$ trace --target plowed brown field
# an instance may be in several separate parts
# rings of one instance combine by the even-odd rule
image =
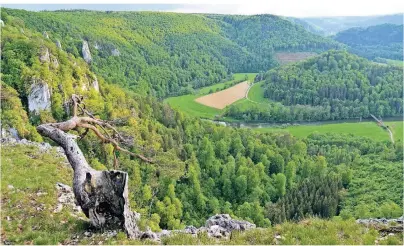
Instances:
[[[247,92],[249,87],[249,84],[247,80],[236,85],[224,90],[207,95],[200,97],[194,100],[197,102],[207,106],[219,109],[222,109],[240,99],[245,98]]]

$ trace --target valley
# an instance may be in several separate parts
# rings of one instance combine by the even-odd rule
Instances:
[[[224,112],[223,107],[219,108],[211,107],[197,102],[198,98],[210,95],[214,93],[220,92],[238,84],[243,83],[244,80],[249,82],[253,81],[256,75],[255,73],[239,73],[234,75],[234,79],[224,82],[216,84],[212,86],[204,87],[198,90],[194,94],[168,98],[164,101],[174,108],[178,109],[190,115],[207,119],[214,119],[220,116]],[[245,93],[241,92],[236,98],[244,98]],[[247,87],[242,91],[246,91]],[[221,102],[220,98],[217,100]]]
[[[268,14],[255,15],[184,13],[160,11],[98,11],[86,9],[47,11],[34,11],[1,7],[1,193],[2,197],[1,244],[303,244],[403,244],[403,96],[402,25],[393,18],[292,18]],[[373,120],[372,115],[383,120],[384,125]],[[394,141],[390,141],[387,129],[391,130]]]

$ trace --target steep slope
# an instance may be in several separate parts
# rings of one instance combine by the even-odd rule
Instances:
[[[286,144],[275,144],[273,137],[267,136],[252,138],[250,132],[216,126],[210,123],[187,117],[158,102],[153,97],[143,97],[105,82],[98,76],[97,81],[98,88],[94,86],[95,76],[83,60],[65,52],[43,35],[23,27],[18,18],[9,17],[2,31],[2,60],[4,87],[15,101],[17,94],[9,86],[18,91],[20,99],[25,110],[29,111],[30,123],[26,115],[16,111],[10,111],[10,97],[3,97],[2,110],[8,113],[1,116],[6,128],[19,127],[21,120],[26,126],[21,127],[31,129],[34,133],[20,136],[28,137],[35,140],[35,131],[30,124],[58,121],[69,118],[71,111],[67,102],[73,93],[83,95],[87,107],[95,116],[111,121],[118,120],[119,124],[118,128],[130,141],[128,148],[155,160],[155,165],[147,165],[124,154],[120,154],[120,168],[129,173],[131,180],[129,185],[132,192],[132,207],[145,216],[144,225],[148,225],[155,231],[161,227],[174,229],[182,227],[186,224],[200,225],[212,214],[221,211],[237,216],[248,218],[260,226],[267,226],[271,223],[264,215],[265,202],[276,200],[281,194],[283,165],[290,159],[287,153],[284,158],[280,153],[291,151],[297,140],[290,141]],[[79,143],[89,162],[97,169],[112,168],[114,154],[111,144],[100,145],[95,135],[91,133]],[[316,157],[300,152],[301,158],[314,161]],[[255,214],[251,214],[244,209],[254,205]],[[275,158],[274,165],[270,170],[268,158]],[[223,139],[232,139],[231,142],[219,141]],[[254,154],[253,148],[261,149]],[[273,178],[276,173],[280,181]],[[21,104],[16,106],[21,110]],[[14,123],[13,118],[19,119]],[[263,157],[265,150],[268,154]]]
[[[123,232],[108,231],[104,232],[94,232],[89,228],[83,213],[74,211],[71,205],[74,201],[69,199],[68,194],[57,189],[57,183],[71,185],[71,170],[64,162],[62,158],[55,158],[55,148],[41,149],[40,144],[24,143],[2,145],[2,168],[1,190],[2,198],[2,216],[1,220],[2,230],[2,244],[42,244],[55,245],[59,244],[106,245],[117,244],[121,245],[156,244],[156,242],[145,240],[128,240]],[[247,232],[233,234],[230,240],[220,240],[209,238],[204,234],[195,237],[190,235],[179,234],[172,237],[163,238],[162,243],[166,245],[193,244],[293,244],[297,243],[308,244],[328,244],[332,243],[349,244],[370,244],[379,238],[377,231],[358,224],[352,219],[344,221],[339,218],[331,220],[317,219],[306,219],[303,223],[287,223],[270,228],[251,230]],[[402,234],[387,237],[383,242],[398,245],[402,244]],[[283,235],[280,239],[278,235]]]
[[[306,61],[273,69],[266,74],[266,81],[264,87],[264,97],[270,99],[265,103],[253,108],[242,108],[235,105],[229,108],[227,115],[240,119],[245,118],[275,122],[312,121],[357,118],[367,118],[372,114],[383,117],[394,116],[401,116],[403,112],[402,93],[403,93],[402,80],[403,72],[401,68],[388,65],[380,65],[344,51],[330,51]]]
[[[339,17],[321,17],[301,18],[313,26],[320,28],[326,35],[333,35],[339,32],[355,27],[367,27],[371,26],[384,24],[389,23],[387,24],[403,25],[403,14],[401,13],[399,14],[386,15],[378,16],[361,16]]]
[[[153,12],[107,12],[85,11],[30,12],[21,10],[2,9],[2,17],[7,27],[10,17],[18,17],[21,27],[29,28],[41,33],[45,31],[52,42],[60,42],[62,49],[78,58],[87,55],[92,71],[114,83],[145,95],[153,95],[159,98],[169,95],[184,94],[188,88],[197,88],[219,82],[234,72],[255,72],[276,66],[272,50],[323,50],[339,46],[335,41],[318,37],[287,21],[275,16],[253,16],[248,18],[225,16],[214,18],[198,14],[157,13]],[[263,28],[267,31],[260,34]],[[83,40],[89,43],[84,45]]]
[[[403,60],[403,25],[385,24],[382,25],[372,26],[365,28],[353,28],[337,33],[334,39],[349,46],[349,51],[360,56],[365,57],[369,59],[373,59],[378,57],[396,60]]]
[[[345,190],[351,195],[344,217],[362,217],[355,204],[358,193],[364,196],[368,193],[357,188],[350,190],[351,179],[349,173],[356,161],[367,161],[369,153],[377,157],[376,162],[383,164],[388,160],[398,162],[402,161],[401,142],[394,146],[389,143],[376,143],[368,139],[355,140],[355,149],[348,147],[349,153],[328,146],[340,144],[341,140],[315,135],[312,140],[300,140],[286,133],[260,134],[245,129],[228,128],[185,116],[150,96],[146,97],[124,89],[95,75],[84,61],[61,49],[45,35],[25,27],[19,18],[8,16],[2,31],[2,66],[3,70],[2,99],[2,120],[5,128],[16,127],[20,136],[40,141],[33,127],[40,123],[68,119],[71,111],[67,102],[73,93],[83,95],[87,108],[97,117],[116,123],[118,129],[128,140],[128,149],[156,160],[153,165],[146,164],[123,153],[119,153],[119,168],[130,175],[131,207],[143,216],[139,224],[143,231],[148,225],[154,232],[162,228],[175,229],[190,225],[200,226],[210,216],[217,213],[225,213],[251,221],[262,227],[270,227],[273,215],[272,204],[282,207],[282,199],[302,183],[313,180],[317,183],[326,179],[328,186],[320,189],[314,185],[296,196],[316,196],[316,200],[301,207],[298,200],[287,203],[290,210],[281,211],[281,219],[300,220],[312,216],[330,218],[338,214],[337,206],[344,206]],[[7,206],[7,214],[2,215],[2,225],[8,223],[2,232],[13,243],[45,243],[54,244],[61,242],[71,243],[69,236],[73,233],[82,233],[86,224],[64,213],[55,215],[48,213],[55,205],[54,181],[70,182],[71,174],[68,168],[60,167],[59,160],[54,153],[44,155],[37,149],[11,146],[4,149],[1,154],[6,163],[8,177],[2,177],[2,192],[7,200],[1,202]],[[303,240],[290,235],[295,225],[303,235],[306,230],[297,224],[285,224],[285,243],[304,242],[310,243],[347,242],[352,241],[339,238],[340,227],[351,225],[353,229],[346,234],[357,237],[358,243],[377,238],[374,231],[369,234],[351,220],[336,222],[313,220],[314,229],[318,235],[318,227],[337,225],[338,232],[332,231],[319,239],[314,234]],[[114,153],[111,144],[102,145],[92,132],[78,143],[91,166],[99,170],[113,168]],[[396,198],[391,202],[378,197],[365,197],[364,201],[373,205],[368,209],[372,216],[383,216],[385,211],[374,209],[387,203],[389,217],[395,215],[397,206],[402,206],[402,187],[386,191],[385,187],[389,185],[385,180],[390,171],[379,175],[382,184],[375,193],[389,193],[387,197]],[[120,234],[109,242],[125,242],[125,235]],[[269,235],[278,235],[278,230],[266,229]],[[400,183],[396,176],[389,176],[396,185]],[[100,242],[92,239],[84,239],[81,243]],[[373,169],[364,169],[362,177]],[[261,243],[271,243],[271,236]],[[84,132],[71,132],[78,135]],[[241,240],[251,241],[240,236]],[[297,211],[296,215],[289,211]]]
[[[209,17],[222,21],[222,27],[226,32],[227,36],[241,46],[256,54],[261,54],[261,57],[265,57],[276,51],[322,51],[335,48],[340,48],[342,45],[327,38],[317,36],[305,30],[299,25],[294,24],[284,18],[277,16],[265,14],[266,15],[242,16],[232,15],[228,16],[224,15],[209,15]]]

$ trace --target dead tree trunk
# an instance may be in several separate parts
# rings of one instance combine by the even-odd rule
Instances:
[[[124,229],[130,238],[139,238],[141,233],[137,226],[135,215],[130,209],[128,195],[128,173],[121,171],[99,171],[95,170],[89,166],[85,158],[76,141],[77,136],[67,133],[67,131],[81,127],[92,130],[104,142],[112,143],[116,149],[130,152],[119,147],[117,141],[100,133],[96,126],[100,127],[108,134],[102,126],[105,126],[115,129],[104,122],[93,117],[77,117],[77,106],[80,107],[78,98],[73,94],[74,112],[74,116],[70,120],[59,123],[42,124],[36,128],[41,135],[51,139],[64,149],[66,156],[74,171],[73,185],[73,189],[78,206],[79,205],[94,227],[102,229]],[[130,153],[146,161],[151,161],[141,155]]]

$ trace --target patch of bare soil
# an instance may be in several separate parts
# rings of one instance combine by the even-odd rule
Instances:
[[[318,54],[311,52],[278,52],[275,54],[276,58],[281,65],[287,64],[289,63],[301,61],[314,56]]]
[[[236,85],[224,90],[207,95],[200,97],[194,100],[197,102],[207,106],[219,109],[222,109],[240,99],[245,98],[247,92],[249,87],[248,81],[244,81]]]

